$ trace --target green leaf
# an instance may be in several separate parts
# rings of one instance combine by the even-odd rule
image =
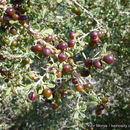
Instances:
[[[36,24],[32,26],[33,28],[39,30],[40,28],[41,27],[37,24]]]
[[[32,88],[32,87],[33,86],[29,85],[23,89],[26,91]]]
[[[43,90],[43,89],[42,87],[39,91],[38,89],[38,94],[42,94]]]
[[[44,9],[42,13],[42,14],[43,19],[46,13],[47,9]]]
[[[80,112],[80,114],[82,117],[83,118],[87,117],[86,116],[86,115]]]
[[[63,64],[62,62],[59,66],[59,71],[62,71],[63,67],[62,68]]]
[[[82,111],[86,111],[87,107],[87,105],[82,105],[84,106],[81,106]]]
[[[72,99],[73,97],[73,95],[69,95],[71,96],[67,96],[67,99]]]
[[[49,73],[46,73],[46,76],[48,80],[49,78]]]
[[[84,58],[85,60],[86,58],[86,56],[84,52],[82,52],[82,54]]]
[[[76,111],[74,115],[74,119],[78,119],[79,117],[79,113]]]
[[[11,24],[17,23],[17,21],[11,20],[8,22]]]
[[[98,105],[98,102],[97,102],[91,101],[93,102],[87,102],[87,105],[94,105],[94,106]]]
[[[106,42],[103,46],[103,48],[101,54],[103,57],[106,53],[107,44]]]
[[[44,30],[43,33],[46,34],[52,34],[53,33],[53,29],[49,28],[51,29]]]
[[[7,94],[8,96],[11,91],[11,87],[7,89],[6,94],[6,96]]]
[[[48,98],[46,99],[50,100],[53,99],[53,95],[52,95]]]
[[[65,54],[69,57],[71,57],[71,54],[67,52]]]
[[[61,0],[57,0],[58,3],[61,3],[63,1]]]
[[[50,88],[54,88],[56,86],[53,84],[48,84],[49,89]]]
[[[98,101],[97,97],[96,97],[92,95],[88,95],[92,100],[97,101]]]

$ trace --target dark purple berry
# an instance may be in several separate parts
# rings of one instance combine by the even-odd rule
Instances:
[[[106,54],[108,55],[104,56],[103,60],[108,64],[112,64],[114,61],[114,57],[110,54]]]
[[[91,67],[92,65],[92,60],[88,58],[87,60],[86,58],[85,65],[87,67]]]
[[[94,43],[99,43],[99,41],[100,41],[98,37],[94,39],[92,39],[93,44]]]
[[[70,39],[74,39],[74,32],[70,32],[69,35]]]
[[[61,42],[58,46],[58,48],[61,50],[65,50],[63,49],[67,48],[67,44],[63,42]]]
[[[43,51],[43,55],[46,56],[50,56],[51,54],[51,50],[48,48],[44,48]]]
[[[59,46],[58,48],[59,44],[56,44],[55,47],[57,49],[59,49]]]
[[[97,104],[97,109],[99,110],[103,110],[104,109],[104,105],[103,104],[99,104],[98,106]]]
[[[64,64],[63,67],[63,72],[70,72],[71,70],[71,66],[68,64]]]
[[[76,78],[73,78],[72,81],[74,84],[78,84],[79,82],[80,81]]]
[[[99,70],[102,66],[102,64],[100,60],[95,60],[93,63],[93,64],[95,68],[99,68]]]
[[[91,39],[95,39],[99,36],[98,35],[97,31],[94,31],[90,32],[90,35]]]
[[[32,46],[31,49],[31,51],[36,52],[36,50],[35,46]]]
[[[10,21],[10,17],[6,14],[4,14],[3,19],[5,22],[9,22]]]
[[[63,53],[60,53],[58,56],[59,60],[61,61],[65,61],[67,59],[67,55]]]
[[[21,15],[19,18],[19,20],[22,24],[26,22],[27,21],[27,17],[25,15]]]
[[[53,36],[52,35],[48,35],[45,39],[46,42],[50,42],[53,41]]]
[[[16,11],[12,8],[7,8],[5,12],[10,16],[12,16],[15,12]]]
[[[75,43],[73,40],[69,40],[68,43],[68,47],[74,47]]]
[[[37,96],[35,96],[33,92],[31,92],[28,94],[28,98],[33,101],[35,100]]]
[[[85,69],[83,69],[80,74],[81,74],[82,77],[86,77],[90,75],[90,71]]]
[[[42,50],[42,46],[40,44],[36,44],[38,45],[35,45],[35,49],[37,52],[41,52]]]

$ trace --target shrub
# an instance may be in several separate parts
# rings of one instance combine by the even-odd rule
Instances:
[[[90,127],[99,127],[95,124],[104,124],[110,127],[113,124],[128,124],[129,110],[128,112],[129,104],[129,80],[129,64],[128,60],[129,54],[129,41],[128,37],[129,33],[128,26],[128,1],[99,1],[84,0],[80,1],[72,0],[64,0],[66,1],[58,0],[54,1],[50,0],[43,1],[39,0],[11,0],[6,2],[3,0],[0,3],[0,53],[0,117],[1,129],[67,129],[84,129]]]

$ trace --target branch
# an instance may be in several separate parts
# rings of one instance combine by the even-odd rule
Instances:
[[[75,0],[72,0],[74,3],[82,9],[83,9],[85,13],[87,13],[90,18],[95,21],[98,25],[103,26],[97,19],[95,19],[93,15],[81,5]]]
[[[48,47],[51,51],[51,52],[55,54],[59,54],[61,51],[56,49],[56,48],[43,40],[42,35],[41,37],[39,33],[34,31],[30,26],[25,23],[24,24],[23,26],[27,29],[29,33],[33,35],[35,38],[36,39],[40,41],[43,45],[44,46]]]
[[[34,36],[37,40],[41,40],[43,43],[45,45],[51,49],[54,54],[59,54],[60,52],[60,50],[58,50],[53,46],[48,43],[46,43],[38,33],[33,30],[30,26],[25,23],[23,26]],[[81,83],[82,84],[86,84],[86,81],[79,75],[77,71],[74,71],[74,72],[77,76]],[[97,96],[93,91],[92,89],[91,94],[92,92],[93,96],[96,96],[97,98]],[[38,84],[40,81],[42,80],[38,81]],[[87,11],[86,8],[85,10]],[[99,97],[98,99],[100,100]],[[87,33],[86,35],[88,35]],[[74,1],[75,0],[73,0],[73,1]],[[77,3],[77,2],[76,1],[76,3]],[[81,7],[82,7],[82,6],[81,5]],[[41,79],[42,79],[42,78],[41,77]]]

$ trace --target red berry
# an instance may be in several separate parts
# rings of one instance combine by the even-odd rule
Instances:
[[[96,59],[93,63],[93,64],[95,68],[99,68],[99,70],[102,66],[102,65],[101,61],[97,60]]]
[[[103,99],[102,97],[102,102],[105,103],[109,102],[108,101],[108,99],[104,97]]]
[[[95,47],[96,45],[97,44],[91,41],[89,44],[89,47]]]
[[[75,43],[73,40],[69,40],[68,43],[68,47],[74,47]]]
[[[60,72],[57,73],[57,78],[60,78],[62,75],[62,73]]]
[[[88,58],[88,59],[85,60],[85,66],[87,67],[91,67],[92,65],[92,60]]]
[[[3,19],[5,22],[9,22],[10,21],[10,17],[6,14],[4,14]]]
[[[65,50],[63,49],[67,48],[67,44],[63,42],[61,42],[58,46],[58,48],[61,50]]]
[[[85,69],[84,68],[81,72],[81,76],[84,77],[86,77],[90,75],[90,71]]]
[[[13,27],[10,28],[10,33],[12,33],[14,35],[18,34],[17,33],[17,29]]]
[[[99,38],[98,37],[94,39],[92,39],[92,43],[99,43]]]
[[[50,69],[50,71],[55,71],[57,74],[59,71],[57,66],[52,66]]]
[[[18,14],[14,14],[12,17],[13,17],[13,20],[18,20],[19,19],[19,15]]]
[[[53,36],[51,35],[47,35],[49,36],[45,38],[46,43],[47,42],[49,42],[53,41]]]
[[[100,37],[104,36],[104,31],[101,30],[96,33],[98,33],[98,37]]]
[[[114,61],[114,57],[110,54],[106,54],[108,55],[104,56],[103,60],[108,64],[112,64]]]
[[[17,10],[19,9],[19,4],[14,4],[13,7],[16,11]]]
[[[74,32],[70,32],[69,35],[70,39],[74,39]]]
[[[32,46],[31,49],[31,51],[36,52],[35,46]]]
[[[20,7],[17,11],[20,13],[18,14],[24,14],[25,12],[25,10],[21,8]]]
[[[12,8],[7,8],[5,12],[10,16],[12,16],[15,12],[16,11]]]
[[[73,78],[72,81],[74,84],[78,84],[79,82],[80,81],[76,78]]]
[[[44,48],[43,51],[43,55],[46,56],[50,56],[51,54],[51,50],[48,48]]]
[[[104,109],[104,105],[103,104],[99,104],[98,106],[97,104],[97,109],[99,110],[103,110]]]
[[[35,100],[37,96],[35,96],[33,92],[30,92],[28,95],[28,97],[29,99],[34,101]]]
[[[71,66],[68,64],[64,64],[63,67],[63,72],[70,72],[71,70]]]
[[[48,69],[48,65],[46,65],[42,68],[47,69]]]
[[[88,83],[89,84],[84,85],[85,88],[90,90],[91,89],[93,88],[92,84]]]
[[[74,9],[73,7],[72,12],[80,16],[82,13],[79,9],[75,8]]]
[[[102,111],[97,109],[96,112],[96,114],[97,116],[102,114]]]
[[[19,21],[23,24],[27,21],[27,17],[25,15],[21,15],[19,18]]]
[[[59,44],[56,44],[55,47],[57,49],[59,49]]]
[[[58,108],[58,104],[54,103],[52,103],[51,106],[53,110],[57,110]]]
[[[59,60],[61,61],[65,61],[67,59],[67,55],[63,53],[60,53],[58,56]]]
[[[70,65],[74,64],[74,61],[71,57],[70,59],[69,57],[68,62]]]
[[[98,35],[97,31],[94,31],[90,32],[90,35],[91,39],[95,39],[99,36]]]
[[[48,88],[43,91],[43,95],[47,98],[49,98],[52,94],[52,90]]]
[[[38,45],[35,45],[35,51],[40,52],[42,51],[42,46],[40,44],[36,44]]]
[[[75,87],[76,90],[80,92],[83,91],[83,87],[81,85],[77,84]]]

